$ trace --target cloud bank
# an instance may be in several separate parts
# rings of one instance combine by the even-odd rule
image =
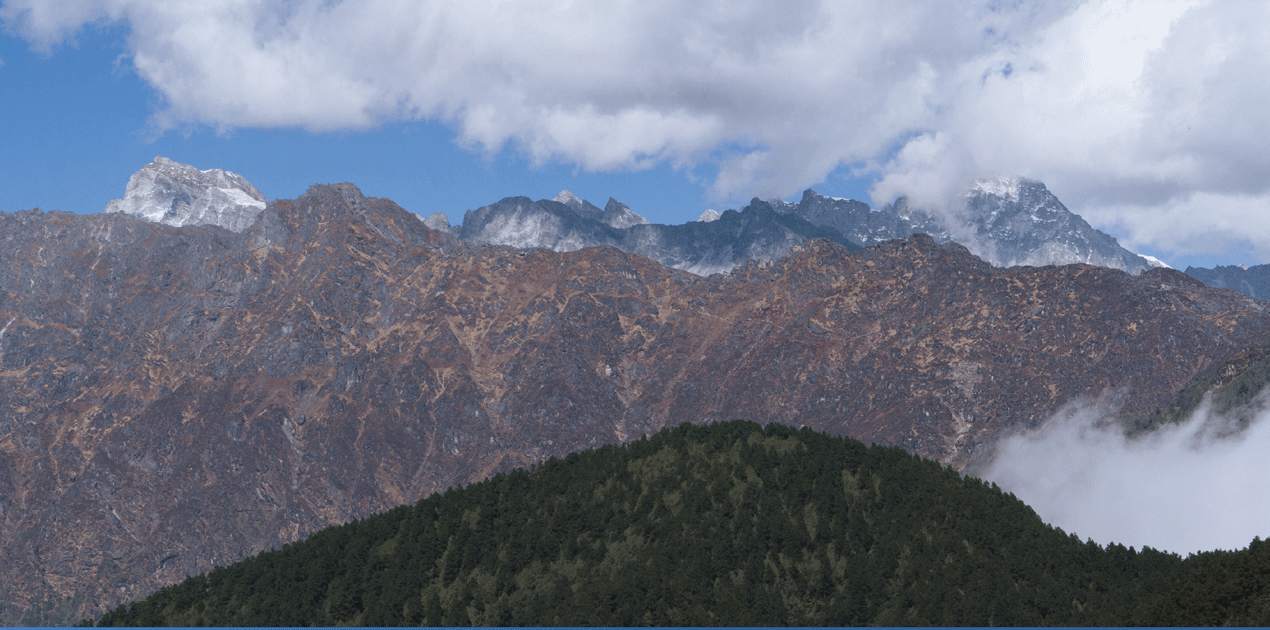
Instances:
[[[652,1],[603,3],[375,0],[211,0],[193,3],[152,0],[4,0],[0,13],[5,27],[52,52],[88,25],[113,24],[127,28],[132,65],[165,99],[155,119],[159,127],[300,127],[315,131],[361,129],[392,121],[430,119],[451,124],[461,144],[490,153],[511,146],[537,163],[564,162],[592,171],[638,170],[656,164],[718,166],[710,192],[721,201],[796,193],[836,172],[876,178],[875,205],[905,193],[927,206],[949,203],[973,178],[1009,175],[1040,179],[1093,224],[1126,234],[1127,244],[1183,254],[1247,250],[1270,262],[1270,113],[1270,4],[1118,0],[944,3],[903,0],[684,3]]]
[[[1105,421],[1107,411],[1094,403],[1074,404],[1062,410],[1035,431],[999,441],[993,461],[980,474],[1029,504],[1048,523],[1102,544],[1117,543],[1185,554],[1218,549],[1234,550],[1246,547],[1255,537],[1270,538],[1270,493],[1264,481],[1270,477],[1270,423],[1263,398],[1256,418],[1243,432],[1234,431],[1235,420],[1212,414],[1207,400],[1185,424],[1162,429],[1135,441],[1127,440],[1117,425]]]

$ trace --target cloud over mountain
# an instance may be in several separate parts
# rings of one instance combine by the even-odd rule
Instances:
[[[1094,402],[1070,404],[1032,432],[1003,439],[997,446],[994,460],[980,473],[1034,508],[1046,522],[1098,542],[1151,547],[1182,554],[1219,549],[1231,550],[1246,547],[1254,537],[1270,538],[1270,504],[1265,499],[1264,480],[1270,473],[1270,464],[1263,455],[1270,446],[1270,430],[1264,398],[1260,398],[1251,425],[1239,432],[1236,420],[1212,412],[1207,401],[1183,424],[1166,427],[1136,439],[1127,439],[1118,423],[1107,421],[1107,409]]]
[[[301,127],[317,131],[367,128],[395,120],[438,119],[455,126],[460,143],[488,152],[512,146],[536,163],[563,162],[598,171],[638,169],[661,163],[717,166],[710,189],[720,200],[792,194],[838,171],[876,177],[875,206],[905,192],[919,202],[945,203],[976,176],[1015,175],[1042,180],[1096,226],[1121,230],[1125,243],[1183,253],[1250,247],[1269,260],[1270,225],[1270,157],[1262,150],[1270,128],[1263,106],[1270,94],[1270,8],[1261,3],[1147,2],[1128,0],[1052,3],[799,2],[795,3],[650,3],[586,4],[465,2],[451,5],[387,0],[352,2],[226,0],[178,5],[148,0],[7,0],[0,11],[5,26],[50,51],[92,23],[124,26],[135,71],[163,96],[156,120],[161,129],[202,123],[216,128]]]

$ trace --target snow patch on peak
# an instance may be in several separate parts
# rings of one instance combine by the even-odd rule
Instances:
[[[707,209],[694,221],[697,222],[708,223],[717,220],[721,217],[721,213],[712,209]]]
[[[552,200],[569,206],[579,206],[582,204],[581,200],[568,190],[563,190]]]
[[[1173,269],[1172,267],[1163,261],[1155,257],[1149,255],[1137,254],[1142,258],[1147,261],[1149,268],[1161,268]]]
[[[977,180],[972,186],[967,196],[972,196],[980,194],[1004,198],[1013,201],[1018,201],[1020,187],[1023,181],[1019,178],[1011,177],[999,177],[991,180]]]

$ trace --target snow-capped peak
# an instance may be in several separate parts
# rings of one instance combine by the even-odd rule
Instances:
[[[569,206],[579,206],[582,204],[581,200],[568,190],[563,190],[552,200]]]
[[[1172,269],[1172,267],[1163,261],[1153,256],[1148,255],[1138,254],[1142,258],[1147,261],[1148,265],[1152,268],[1164,267],[1162,268]]]
[[[706,209],[695,221],[698,222],[707,223],[720,219],[721,213],[712,209]]]
[[[129,179],[124,198],[111,200],[104,210],[108,213],[125,213],[151,221],[177,226],[212,224],[237,232],[249,227],[266,205],[266,198],[242,176],[220,169],[200,170],[190,165],[182,164],[158,155],[153,162],[143,167]]]

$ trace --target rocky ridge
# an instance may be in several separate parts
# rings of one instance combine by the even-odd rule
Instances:
[[[798,217],[775,212],[769,203],[756,200],[740,211],[727,211],[711,222],[695,222],[674,226],[648,223],[623,204],[611,198],[603,211],[565,191],[554,200],[532,201],[525,197],[508,198],[465,214],[463,224],[451,233],[471,243],[502,245],[523,248],[544,248],[559,252],[568,252],[596,246],[613,246],[627,252],[646,256],[668,267],[706,276],[716,273],[727,273],[751,260],[767,262],[785,255],[794,245],[813,238],[824,238],[854,248],[834,229],[814,225]]]
[[[1014,178],[979,181],[966,194],[963,205],[942,214],[914,207],[903,197],[877,211],[861,201],[823,196],[807,189],[798,203],[774,202],[776,210],[800,216],[815,224],[834,227],[853,243],[864,246],[925,232],[938,242],[956,242],[964,245],[974,254],[996,266],[1038,266],[1083,263],[1119,269],[1136,274],[1158,265],[1121,247],[1114,238],[1093,228],[1078,215],[1070,211],[1040,182]]]
[[[1212,269],[1191,267],[1186,268],[1185,273],[1211,287],[1230,289],[1263,300],[1270,299],[1270,265],[1258,265],[1247,267],[1240,265],[1218,266]]]
[[[121,213],[172,226],[197,225],[214,225],[236,232],[247,229],[266,205],[266,199],[253,185],[240,175],[220,169],[202,170],[160,156],[130,177],[123,199],[110,200],[105,209],[105,213]]]
[[[531,201],[524,197],[510,198],[465,214],[463,224],[454,228],[439,211],[423,220],[428,227],[477,243],[548,249],[561,252],[606,245],[650,257],[665,265],[703,275],[728,272],[752,259],[767,262],[785,255],[792,245],[811,238],[824,238],[845,244],[866,246],[919,233],[929,234],[938,242],[958,242],[995,266],[1093,264],[1138,273],[1161,263],[1135,255],[1067,209],[1039,182],[1012,178],[978,181],[966,195],[964,206],[943,214],[910,207],[905,197],[877,211],[861,201],[822,196],[808,189],[798,204],[775,200],[766,203],[772,210],[806,220],[807,224],[760,213],[746,217],[739,232],[734,225],[701,227],[725,215],[708,209],[695,222],[679,226],[655,225],[611,197],[603,210],[565,190],[551,200]],[[243,177],[216,168],[204,171],[159,156],[131,177],[124,200],[111,200],[105,212],[121,212],[170,225],[218,225],[235,232],[247,228],[265,204],[265,198]]]
[[[740,418],[781,422],[893,445],[961,468],[1002,432],[1031,427],[1072,399],[1120,391],[1126,414],[1144,415],[1195,377],[1270,330],[1266,304],[1236,293],[1208,288],[1173,270],[1152,270],[1137,276],[1092,265],[994,268],[958,246],[918,235],[857,251],[823,239],[799,242],[775,262],[750,262],[727,275],[702,278],[608,246],[567,252],[474,245],[432,229],[388,200],[367,198],[353,185],[315,186],[299,199],[273,202],[239,234],[214,226],[172,227],[121,214],[0,213],[0,506],[0,567],[6,600],[20,606],[49,594],[83,593],[94,604],[109,605],[314,531],[553,455],[639,437],[671,424]],[[740,226],[748,212],[729,212],[710,225]],[[765,204],[751,204],[754,211],[784,217]]]

